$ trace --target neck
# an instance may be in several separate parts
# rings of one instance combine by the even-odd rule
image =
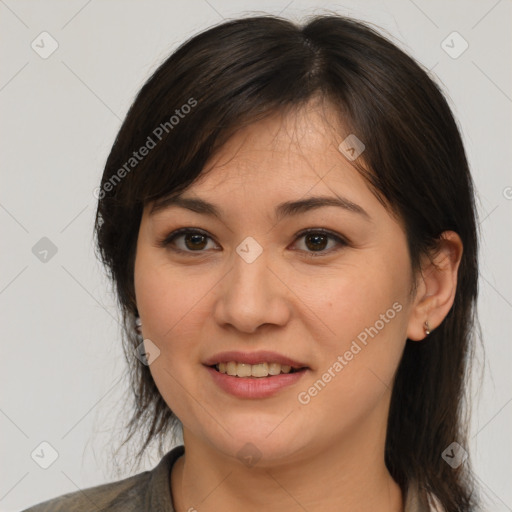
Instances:
[[[220,510],[227,512],[243,510],[249,512],[264,510],[270,512],[289,510],[306,510],[310,512],[333,510],[339,512],[360,511],[403,512],[402,492],[387,470],[384,461],[384,444],[380,438],[374,443],[368,443],[368,437],[360,430],[350,437],[350,442],[341,441],[321,451],[319,446],[311,447],[308,453],[301,451],[301,459],[260,462],[251,467],[244,466],[239,460],[226,456],[184,430],[186,453],[175,463],[171,477],[171,486],[176,512],[212,512]]]

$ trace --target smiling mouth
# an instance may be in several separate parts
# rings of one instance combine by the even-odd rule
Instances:
[[[289,365],[283,365],[279,363],[269,363],[265,362],[256,364],[239,363],[235,361],[231,361],[226,363],[220,363],[209,366],[220,373],[235,377],[246,378],[262,378],[275,376],[283,374],[288,374],[295,373],[306,370],[306,367],[293,367]]]

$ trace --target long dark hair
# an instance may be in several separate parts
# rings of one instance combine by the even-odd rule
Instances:
[[[412,269],[418,271],[420,257],[435,248],[442,231],[452,230],[460,234],[464,247],[454,304],[443,323],[421,344],[408,340],[394,382],[386,437],[385,462],[392,476],[405,492],[411,482],[417,482],[424,500],[427,492],[435,494],[447,512],[475,510],[477,502],[469,460],[454,469],[440,455],[454,441],[467,449],[467,420],[464,409],[473,343],[477,289],[477,232],[473,185],[460,133],[443,93],[423,68],[368,24],[336,15],[315,16],[302,26],[275,16],[257,16],[225,22],[209,29],[184,43],[159,67],[141,89],[129,111],[107,159],[101,184],[95,228],[99,253],[116,288],[124,322],[124,348],[129,367],[135,406],[124,444],[137,432],[145,432],[145,442],[136,456],[140,457],[151,441],[159,438],[161,454],[163,441],[179,422],[159,393],[148,367],[135,358],[137,306],[134,297],[134,255],[142,211],[146,204],[185,189],[199,177],[208,159],[235,131],[272,113],[298,109],[316,95],[328,101],[349,133],[354,132],[366,145],[359,168],[372,190],[405,224]]]

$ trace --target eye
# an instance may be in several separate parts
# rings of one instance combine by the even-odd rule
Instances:
[[[204,253],[208,243],[208,239],[213,240],[207,233],[199,229],[187,228],[182,228],[171,233],[157,244],[161,247],[167,247],[172,246],[172,250],[179,253],[186,253],[195,256]],[[312,257],[325,256],[337,250],[332,248],[326,251],[325,249],[328,244],[329,239],[335,242],[334,245],[343,246],[349,245],[347,241],[342,237],[329,231],[322,229],[308,229],[301,232],[296,235],[296,241],[304,237],[304,243],[305,249],[298,249],[305,253],[307,257]],[[182,246],[176,242],[181,239]]]
[[[335,249],[325,250],[325,246],[328,245],[328,240],[330,239],[335,241],[335,246],[347,246],[348,242],[342,237],[329,231],[322,229],[308,229],[297,234],[297,238],[304,238],[304,244],[306,248],[304,251],[307,257],[311,257],[326,256],[339,249]]]
[[[189,228],[182,228],[169,234],[164,240],[160,241],[158,245],[162,247],[167,247],[172,245],[176,245],[176,240],[181,239],[185,245],[180,247],[172,247],[172,250],[182,253],[201,253],[207,244],[206,240],[211,238],[207,233],[201,230]]]

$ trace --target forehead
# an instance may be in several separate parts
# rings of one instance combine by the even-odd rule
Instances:
[[[369,192],[366,181],[338,148],[345,135],[345,130],[337,126],[333,116],[320,107],[313,106],[298,110],[283,116],[276,114],[238,130],[207,162],[200,177],[188,189],[193,192],[211,197],[218,197],[223,194],[247,194],[254,198],[258,191],[278,195],[282,191],[285,195],[302,196],[315,189],[315,193],[341,192],[348,189],[354,194]]]

